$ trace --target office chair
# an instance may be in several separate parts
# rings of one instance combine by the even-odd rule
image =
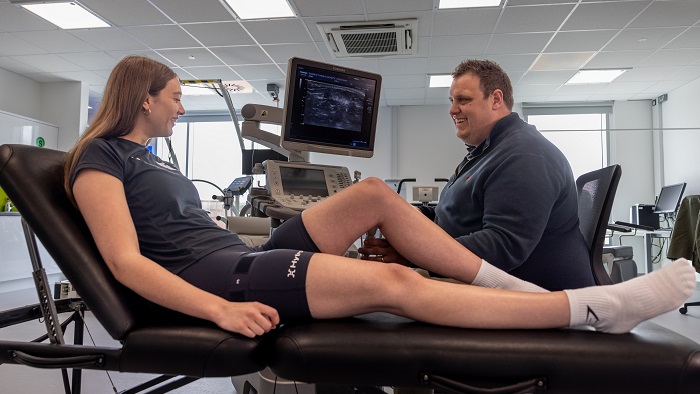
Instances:
[[[697,272],[700,272],[700,195],[689,195],[684,197],[680,205],[669,243],[667,254],[667,258],[672,259],[685,258],[691,261]],[[678,310],[682,314],[686,314],[689,306],[699,306],[700,302],[687,302]]]
[[[620,178],[622,174],[622,168],[617,164],[581,175],[576,181],[576,188],[578,192],[578,206],[579,226],[587,245],[591,260],[591,267],[597,285],[607,285],[620,282],[625,279],[629,279],[637,276],[637,264],[631,258],[631,247],[627,246],[617,247],[605,247],[605,233],[609,226],[610,214]],[[609,262],[610,274],[605,268],[603,257],[607,253],[623,258]]]
[[[0,184],[16,205],[23,219],[28,242],[37,236],[67,278],[76,289],[82,300],[67,300],[84,302],[110,335],[121,343],[121,347],[84,346],[80,337],[73,345],[63,343],[54,311],[68,310],[63,301],[57,309],[50,294],[39,292],[43,317],[52,324],[55,332],[51,343],[40,343],[0,340],[0,363],[12,363],[44,368],[67,369],[89,369],[164,374],[130,392],[139,392],[155,385],[162,385],[159,392],[166,392],[191,382],[201,377],[226,377],[259,371],[265,367],[260,340],[248,338],[225,331],[210,323],[165,310],[148,302],[116,281],[102,259],[80,214],[69,200],[63,188],[63,152],[24,145],[1,145],[0,150]],[[35,272],[36,287],[45,290],[50,287],[45,281],[38,255],[30,249],[31,262],[38,268]],[[72,391],[66,383],[66,392],[80,393],[80,379],[74,379]],[[35,315],[27,311],[28,321]],[[34,306],[28,306],[28,311],[36,310]]]

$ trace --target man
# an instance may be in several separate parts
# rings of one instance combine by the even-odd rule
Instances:
[[[451,105],[449,111],[456,128],[456,135],[467,146],[467,154],[447,183],[435,208],[420,208],[424,213],[471,251],[490,263],[520,278],[551,290],[589,286],[595,284],[590,266],[587,246],[579,230],[577,192],[571,168],[563,154],[534,127],[522,121],[516,113],[512,113],[513,99],[512,86],[506,73],[494,62],[483,60],[468,60],[461,63],[452,73],[453,79],[449,93]],[[375,254],[389,261],[399,258],[392,249],[381,241],[368,241],[360,253]]]

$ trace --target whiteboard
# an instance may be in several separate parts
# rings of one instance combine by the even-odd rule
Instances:
[[[43,146],[48,148],[57,149],[58,145],[58,126],[53,125],[29,118],[7,112],[0,111],[0,145],[5,144],[16,144],[39,145],[43,144]]]

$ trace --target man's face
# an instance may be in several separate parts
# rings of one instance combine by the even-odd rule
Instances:
[[[485,98],[480,88],[480,79],[469,72],[453,80],[449,92],[449,97],[451,104],[449,112],[455,125],[457,137],[470,146],[477,146],[486,139],[496,122],[504,116],[502,110],[503,104],[501,90],[496,90]]]

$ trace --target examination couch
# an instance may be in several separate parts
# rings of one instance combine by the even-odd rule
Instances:
[[[0,184],[97,319],[122,346],[113,348],[0,340],[0,363],[21,363],[44,368],[83,368],[155,373],[191,377],[245,375],[268,366],[280,378],[341,389],[346,386],[431,388],[444,392],[484,393],[531,392],[580,393],[664,392],[691,393],[700,392],[700,345],[653,323],[643,323],[628,334],[617,335],[578,330],[472,330],[432,326],[385,314],[373,314],[350,318],[285,325],[256,340],[225,332],[209,324],[153,308],[145,308],[146,302],[115,281],[101,259],[81,217],[69,202],[62,188],[61,152],[22,145],[2,145],[0,149]]]

